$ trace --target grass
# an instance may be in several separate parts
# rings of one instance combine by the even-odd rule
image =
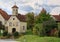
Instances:
[[[32,35],[33,34],[31,30],[27,30],[26,35]]]
[[[17,40],[20,42],[60,42],[60,38],[52,37],[41,37],[34,35],[25,35],[21,37]]]

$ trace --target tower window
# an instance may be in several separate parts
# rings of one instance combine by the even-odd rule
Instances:
[[[16,10],[17,12],[17,9]]]
[[[15,9],[12,10],[15,11]]]

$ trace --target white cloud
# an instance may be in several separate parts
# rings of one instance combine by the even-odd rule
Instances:
[[[60,0],[47,0],[46,3],[48,5],[50,5],[54,6],[55,4],[55,6],[51,11],[50,13],[53,15],[55,14],[56,15],[60,14]]]
[[[60,14],[60,7],[57,7],[53,9],[50,14],[55,15],[56,15]]]
[[[50,5],[60,5],[60,0],[47,0],[47,4]]]
[[[14,0],[14,1],[10,0],[9,1],[7,0],[2,1],[0,0],[0,5],[2,9],[8,12],[7,13],[11,14],[11,13],[9,13],[9,11],[11,11],[11,8],[16,1],[18,7],[19,6],[20,9],[20,6],[25,6],[25,5],[28,5],[31,6],[33,9],[36,9],[36,6],[34,4],[35,4],[35,2],[37,3],[37,0],[35,1],[34,0]],[[19,10],[19,13],[22,13],[22,11],[21,10]],[[27,13],[24,10],[23,13]],[[8,10],[8,11],[7,10]]]
[[[28,12],[20,10],[19,9],[19,13],[23,14],[24,15],[28,13]]]
[[[8,14],[12,14],[11,10],[12,11],[11,7],[14,5],[15,1],[16,3],[19,8],[19,13],[20,13],[24,14],[29,12],[21,10],[20,11],[21,6],[30,6],[35,10],[30,10],[36,13],[37,11],[39,13],[41,11],[42,7],[38,5],[45,5],[43,4],[50,5],[60,5],[60,0],[0,0],[0,8],[1,8],[7,12]],[[50,13],[53,14],[59,14],[60,12],[60,7],[55,7],[51,9],[49,10],[51,10]],[[46,6],[45,6],[45,8],[50,8]],[[47,9],[47,11],[48,11],[48,10]]]

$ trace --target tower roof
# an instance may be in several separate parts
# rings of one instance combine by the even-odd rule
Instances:
[[[17,5],[15,5],[11,8],[18,8]]]

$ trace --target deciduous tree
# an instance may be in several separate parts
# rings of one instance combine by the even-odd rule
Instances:
[[[31,13],[27,13],[26,15],[27,19],[27,28],[32,30],[32,29],[34,25],[34,13],[32,11]]]

